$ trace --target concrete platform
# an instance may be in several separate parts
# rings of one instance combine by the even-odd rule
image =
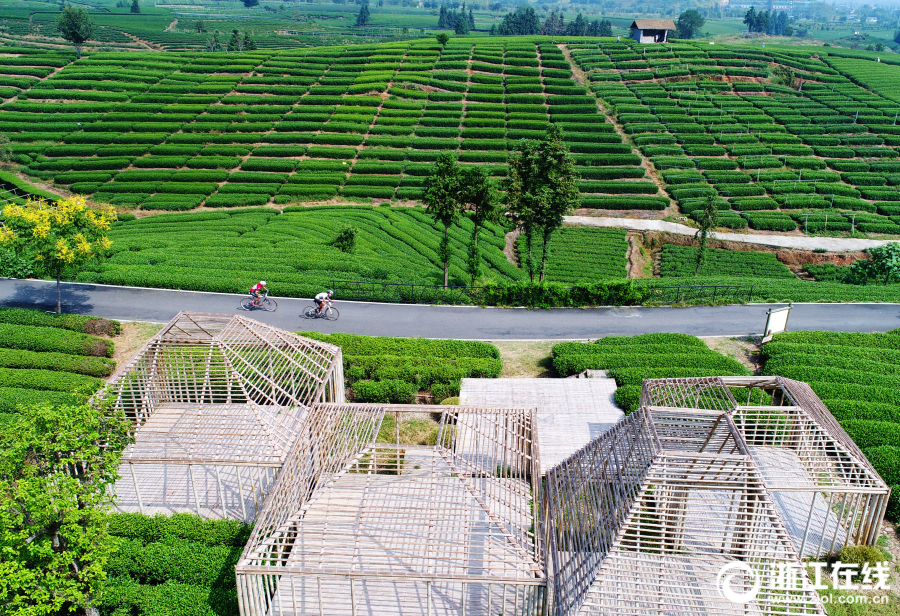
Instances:
[[[511,408],[537,408],[538,414],[537,436],[542,474],[565,459],[618,422],[625,415],[614,403],[615,380],[607,378],[552,379],[477,379],[470,378],[461,380],[460,405],[496,406]]]

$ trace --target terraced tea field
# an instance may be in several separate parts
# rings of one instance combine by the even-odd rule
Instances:
[[[592,87],[645,157],[660,171],[669,193],[685,213],[692,215],[711,197],[719,201],[722,227],[834,234],[851,231],[876,234],[900,234],[900,127],[896,123],[899,110],[897,80],[900,68],[860,59],[810,57],[809,52],[766,51],[746,48],[702,49],[697,46],[677,45],[638,48],[620,43],[579,46],[571,53],[592,83]],[[869,79],[879,81],[873,92],[854,82],[865,63],[874,67]],[[783,84],[771,83],[788,72]],[[885,77],[895,75],[893,84]]]
[[[646,177],[639,158],[598,111],[596,98],[573,80],[570,66],[557,46],[512,39],[474,43],[459,39],[442,48],[431,41],[353,48],[234,54],[99,54],[74,62],[60,54],[24,53],[21,61],[46,67],[7,66],[9,85],[26,89],[0,108],[0,131],[8,133],[27,172],[103,202],[148,210],[187,210],[198,206],[221,207],[290,203],[334,198],[418,200],[424,178],[440,150],[457,150],[463,164],[485,165],[493,176],[504,176],[508,150],[521,138],[541,138],[551,123],[560,124],[582,171],[581,189],[587,206],[625,208],[631,199],[639,206],[661,209],[669,202]],[[26,68],[45,75],[63,67],[43,82],[18,75]]]

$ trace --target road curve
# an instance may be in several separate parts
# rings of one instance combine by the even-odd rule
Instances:
[[[181,310],[200,312],[243,314],[291,331],[310,330],[384,336],[412,336],[482,340],[591,339],[609,335],[630,335],[659,332],[678,332],[701,336],[745,335],[762,332],[770,304],[678,308],[660,307],[618,307],[542,310],[387,304],[360,302],[337,302],[342,315],[338,321],[307,320],[300,317],[303,308],[311,303],[309,299],[277,298],[278,310],[273,313],[255,311],[250,313],[237,309],[241,295],[72,283],[62,283],[63,311],[122,320],[166,322]],[[857,331],[862,332],[884,331],[900,327],[900,304],[797,304],[791,312],[789,330]],[[55,283],[49,281],[0,279],[0,305],[55,310],[56,296]]]
[[[788,235],[745,234],[721,232],[713,232],[710,237],[718,240],[785,248],[812,250],[823,248],[831,252],[859,251],[893,242],[897,240],[878,240],[847,238],[815,237]],[[681,224],[660,220],[580,216],[566,216],[565,223],[587,226],[624,228],[628,230],[649,231],[662,231],[680,235],[695,236],[697,229]]]

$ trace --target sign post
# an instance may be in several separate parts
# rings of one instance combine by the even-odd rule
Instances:
[[[787,306],[782,308],[770,309],[767,313],[767,319],[762,342],[765,343],[771,340],[775,334],[787,331],[787,326],[789,315],[792,307],[792,303]]]

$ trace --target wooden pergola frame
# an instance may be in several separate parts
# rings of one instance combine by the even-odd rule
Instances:
[[[238,517],[249,521],[247,501],[251,500],[257,512],[299,434],[311,406],[322,401],[343,402],[344,394],[342,355],[340,347],[307,339],[242,316],[181,312],[150,340],[112,378],[105,394],[134,424],[134,441],[123,454],[139,511],[144,511],[147,491],[176,482],[189,482],[190,490],[179,503],[169,503],[168,510],[192,510],[207,516]],[[214,470],[215,486],[198,495],[195,469]],[[187,467],[187,473],[174,467]]]
[[[711,377],[644,381],[640,409],[547,473],[544,508],[548,569],[555,614],[625,615],[659,613],[735,615],[742,614],[825,614],[824,606],[806,579],[801,557],[819,557],[847,544],[873,544],[891,492],[846,433],[840,427],[807,384],[778,377]],[[731,585],[747,591],[758,581],[762,590],[747,604],[731,603],[720,593],[719,576],[723,566],[745,566],[745,574]],[[780,565],[792,568],[802,581],[799,587],[779,589],[775,583]],[[784,506],[801,497],[805,508],[798,513],[802,526],[789,530],[791,512]]]
[[[313,410],[262,511],[236,569],[240,610],[244,616],[311,614],[520,614],[531,616],[545,615],[548,601],[539,508],[541,497],[534,410],[443,406],[438,407],[346,404],[319,404]],[[398,428],[394,435],[382,426],[386,415],[394,415],[396,427],[409,413],[436,412],[442,417],[435,445],[402,445]]]
[[[776,376],[724,377],[645,381],[641,403],[651,408],[689,402],[693,396],[728,410],[760,471],[767,490],[779,501],[786,499],[808,503],[808,512],[796,513],[805,522],[794,541],[801,557],[815,558],[829,554],[846,545],[871,545],[875,542],[888,505],[890,489],[858,447],[830,413],[808,384]]]

